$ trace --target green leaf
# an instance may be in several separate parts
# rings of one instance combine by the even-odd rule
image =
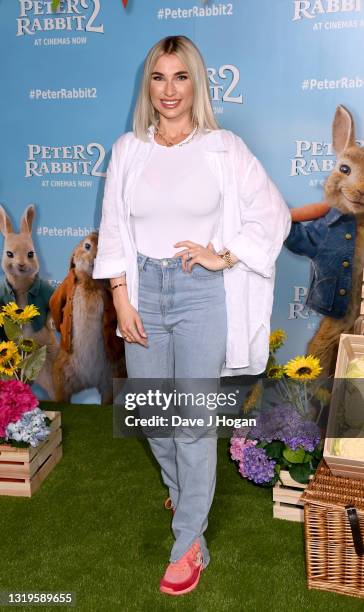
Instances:
[[[4,328],[6,335],[9,340],[15,340],[21,336],[22,335],[22,331],[21,326],[13,321],[12,322],[9,318],[5,317],[4,320]]]
[[[291,463],[301,463],[304,461],[305,453],[304,449],[300,448],[293,450],[286,446],[284,450],[283,451],[283,455],[285,459]]]
[[[274,441],[266,445],[265,450],[269,458],[276,459],[280,459],[282,455],[285,445],[283,442],[279,441]]]
[[[320,443],[315,449],[313,452],[313,455],[315,459],[321,460],[323,453],[323,444],[321,441]]]
[[[23,362],[21,370],[23,374],[28,381],[33,381],[38,375],[45,361],[46,357],[46,346],[42,346],[29,355]]]
[[[312,457],[312,453],[308,452],[306,452],[304,456],[303,463],[307,463],[311,461]]]
[[[311,473],[311,469],[309,463],[305,463],[297,464],[297,463],[292,465],[289,469],[290,476],[296,481],[302,484],[307,484],[309,481],[309,477]]]

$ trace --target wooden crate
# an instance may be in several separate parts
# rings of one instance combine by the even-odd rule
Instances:
[[[332,473],[336,476],[350,477],[358,479],[364,479],[364,459],[350,459],[332,454],[332,449],[333,443],[336,437],[336,423],[338,411],[340,406],[344,400],[345,386],[343,382],[350,361],[357,357],[364,355],[364,336],[353,334],[341,334],[335,372],[335,378],[331,398],[329,418],[323,454],[326,462]]]
[[[7,445],[0,445],[0,495],[31,497],[62,457],[62,444],[61,413],[54,411],[45,411],[46,416],[51,420],[49,437],[36,447],[22,448],[18,448]]]
[[[273,517],[275,518],[299,522],[303,522],[304,518],[304,506],[300,499],[303,492],[307,487],[309,485],[299,483],[292,478],[287,470],[281,470],[280,475],[283,485],[278,481],[272,489],[273,497]]]

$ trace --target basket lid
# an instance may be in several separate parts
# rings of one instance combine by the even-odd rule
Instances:
[[[364,480],[343,477],[333,475],[324,460],[322,460],[313,478],[301,497],[302,503],[313,503],[321,505],[328,505],[342,508],[348,505],[350,505],[360,510],[364,510]]]

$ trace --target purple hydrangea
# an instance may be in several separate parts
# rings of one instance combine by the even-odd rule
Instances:
[[[255,438],[261,441],[271,442],[274,440],[279,440],[284,441],[294,436],[300,423],[302,422],[299,414],[291,405],[277,405],[276,406],[264,408],[258,415],[256,421],[256,425],[250,429],[250,435]]]
[[[242,475],[242,476],[247,478],[258,484],[263,484],[269,482],[274,476],[274,469],[276,462],[268,457],[264,449],[253,446],[249,446],[244,449],[243,454],[243,460],[239,464],[239,471]]]
[[[314,450],[319,443],[321,438],[320,434],[320,430],[318,426],[314,423],[309,421],[305,421],[300,424],[296,431],[295,435],[290,438],[283,440],[292,450],[296,450],[300,446],[306,451],[310,452],[314,451]]]
[[[310,421],[304,421],[298,412],[291,405],[277,405],[272,407],[267,407],[258,414],[256,426],[250,429],[250,435],[254,438],[260,441],[272,442],[274,440],[278,440],[283,442],[293,450],[301,446],[307,451],[313,451],[320,441],[320,429],[316,424]]]

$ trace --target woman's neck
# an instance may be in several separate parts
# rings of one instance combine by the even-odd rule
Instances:
[[[171,140],[171,141],[179,139],[185,138],[191,133],[194,128],[191,120],[182,122],[176,123],[171,120],[166,120],[165,118],[161,117],[157,127],[159,133],[163,135],[166,138]]]

